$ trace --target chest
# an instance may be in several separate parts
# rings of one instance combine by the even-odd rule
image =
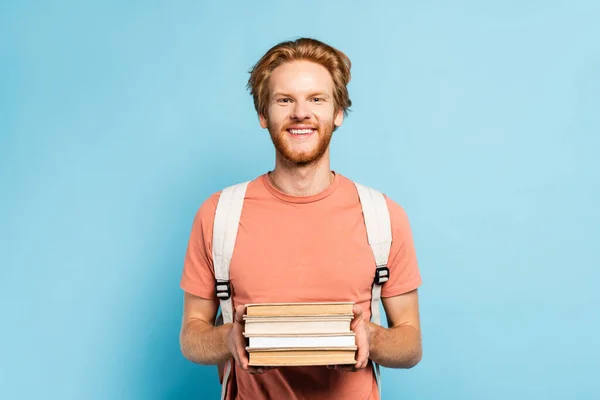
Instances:
[[[370,298],[375,266],[372,251],[368,243],[363,219],[360,208],[350,207],[333,210],[324,209],[316,210],[292,206],[269,210],[269,217],[265,218],[264,213],[248,214],[242,217],[230,269],[235,303],[314,301],[350,301],[361,302]]]

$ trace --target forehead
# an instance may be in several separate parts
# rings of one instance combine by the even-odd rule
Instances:
[[[282,64],[272,72],[269,82],[270,92],[299,93],[311,93],[318,92],[333,93],[333,81],[329,72],[324,66],[308,61],[300,60]]]

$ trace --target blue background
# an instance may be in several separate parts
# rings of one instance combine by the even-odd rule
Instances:
[[[215,368],[195,365],[182,358],[179,349],[182,295],[178,285],[192,220],[203,199],[224,186],[254,177],[273,167],[273,151],[267,132],[260,128],[246,86],[249,68],[272,44],[305,35],[318,38],[344,50],[353,62],[350,92],[354,110],[333,137],[332,167],[350,178],[382,190],[404,206],[411,220],[424,281],[420,296],[425,358],[412,370],[383,370],[383,394],[389,399],[599,399],[600,215],[600,3],[596,1],[437,1],[354,4],[350,2],[57,1],[45,2],[4,1],[0,7],[0,267],[2,327],[0,333],[0,399],[217,399],[219,387]]]

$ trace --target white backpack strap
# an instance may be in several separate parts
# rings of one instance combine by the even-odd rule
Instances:
[[[248,182],[244,182],[223,189],[221,193],[217,204],[213,227],[213,232],[212,253],[215,276],[215,286],[216,294],[220,301],[222,319],[222,323],[231,323],[233,319],[232,299],[231,298],[232,293],[229,278],[229,269],[236,239],[244,200]],[[221,399],[224,399],[229,378],[231,372],[232,364],[231,360],[228,360],[224,368],[224,376],[222,382],[222,388]]]
[[[379,304],[381,293],[381,285],[389,279],[389,270],[387,265],[392,239],[390,215],[385,198],[381,192],[357,183],[355,183],[359,196],[361,204],[369,243],[372,249],[375,259],[376,264],[374,281],[372,286],[371,307],[371,321],[376,324],[381,325]],[[381,389],[379,365],[374,363],[377,381],[380,395],[381,395]]]

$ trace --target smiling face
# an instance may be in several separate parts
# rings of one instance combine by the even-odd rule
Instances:
[[[334,85],[332,79],[327,69],[319,64],[307,61],[294,61],[285,63],[274,70],[271,75],[269,83],[269,101],[267,109],[267,115],[259,115],[261,126],[268,129],[274,145],[279,155],[289,162],[298,165],[305,165],[312,164],[320,160],[327,151],[335,127],[339,127],[343,121],[343,110],[336,110],[333,94]]]

